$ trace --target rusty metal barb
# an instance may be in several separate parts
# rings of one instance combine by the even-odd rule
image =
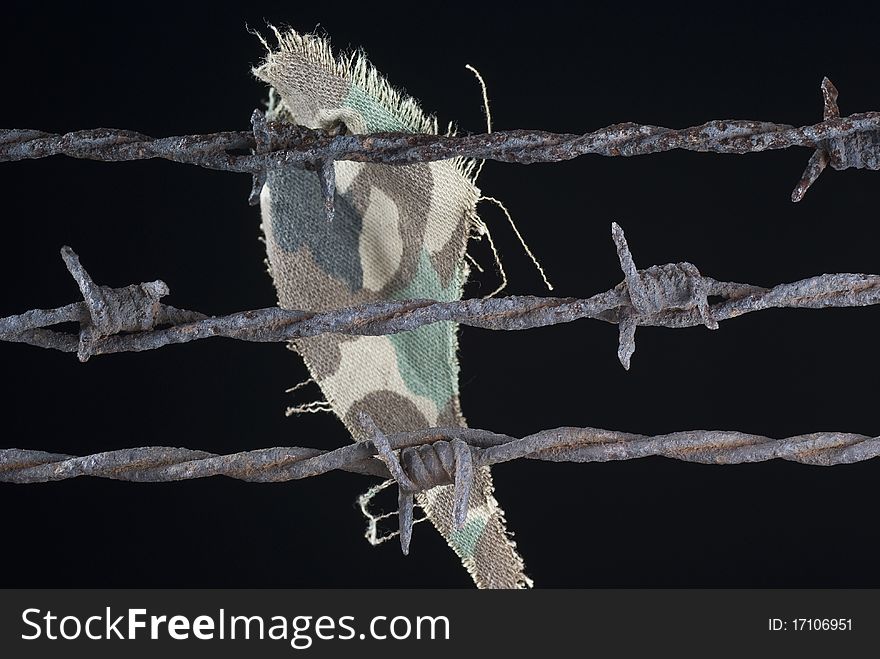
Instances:
[[[729,154],[741,154],[803,146],[815,150],[803,175],[792,194],[792,201],[799,201],[828,163],[835,169],[859,168],[880,169],[880,112],[870,112],[841,117],[837,104],[837,91],[826,77],[821,84],[825,108],[822,122],[804,127],[750,120],[717,120],[681,130],[622,122],[587,134],[560,134],[537,130],[516,130],[458,136],[405,133],[381,133],[366,135],[343,135],[283,123],[267,122],[260,111],[253,112],[251,131],[231,131],[212,134],[154,138],[132,131],[102,128],[59,134],[23,129],[0,129],[0,162],[61,155],[105,161],[121,161],[160,158],[216,170],[247,173],[255,176],[250,201],[255,204],[267,170],[292,165],[318,172],[328,217],[332,217],[334,184],[328,163],[344,160],[400,165],[462,157],[518,163],[556,162],[591,154],[607,156],[636,156],[679,149]]]
[[[464,529],[469,501],[473,485],[473,458],[470,447],[460,439],[454,438],[449,441],[441,440],[431,443],[425,443],[417,447],[404,447],[399,458],[394,452],[387,438],[367,413],[361,410],[358,418],[363,429],[369,436],[377,452],[377,456],[385,465],[391,476],[398,486],[398,505],[401,549],[404,555],[408,555],[413,526],[414,494],[441,485],[454,483],[453,527],[458,530]]]

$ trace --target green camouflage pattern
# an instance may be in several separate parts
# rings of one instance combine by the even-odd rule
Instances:
[[[326,218],[317,175],[300,169],[284,168],[268,172],[260,197],[269,268],[282,308],[319,311],[381,300],[427,298],[445,301],[460,299],[468,271],[464,257],[468,238],[477,221],[475,206],[480,194],[474,183],[474,161],[461,159],[394,167],[346,161],[336,161],[335,217],[331,222]],[[386,434],[433,426],[466,426],[458,398],[457,324],[444,322],[389,336],[351,336],[328,334],[293,341],[328,403],[356,440],[365,438],[356,416],[365,410]],[[293,122],[313,128],[330,128],[343,124],[350,133],[397,131],[437,133],[436,120],[423,114],[416,102],[393,89],[359,53],[335,56],[325,38],[276,31],[280,44],[254,72],[274,89],[269,118]],[[494,498],[489,468],[477,469],[465,527],[456,531],[452,524],[452,486],[437,487],[416,496],[421,507],[460,558],[479,587],[510,588],[532,585],[523,572],[523,562],[505,530],[503,514]]]

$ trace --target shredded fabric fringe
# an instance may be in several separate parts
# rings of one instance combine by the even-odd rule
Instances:
[[[279,45],[274,49],[260,33],[254,32],[268,52],[264,63],[251,70],[260,78],[260,70],[273,65],[277,52],[284,51],[300,52],[331,74],[348,81],[360,88],[367,94],[376,97],[409,131],[434,135],[439,134],[437,116],[424,111],[416,99],[394,87],[370,62],[363,48],[347,52],[334,53],[329,38],[289,30],[282,33],[276,26],[269,24]],[[475,185],[480,161],[473,158],[455,157],[450,160],[459,172]],[[454,124],[450,122],[446,135],[456,136]]]

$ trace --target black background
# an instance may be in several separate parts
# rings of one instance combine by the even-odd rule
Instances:
[[[803,125],[821,120],[820,80],[826,74],[838,85],[843,114],[879,109],[876,12],[789,3],[768,7],[612,3],[587,10],[546,2],[528,5],[341,3],[120,3],[86,8],[18,2],[3,7],[0,126],[62,131],[101,126],[127,128],[158,136],[248,128],[249,113],[266,98],[266,87],[249,72],[264,52],[246,25],[269,34],[265,21],[309,31],[320,23],[338,47],[362,45],[382,72],[446,121],[454,118],[463,132],[484,129],[479,88],[464,64],[476,65],[488,83],[495,129],[533,128],[582,133],[624,120],[678,127],[724,118],[749,118]],[[783,462],[719,467],[652,458],[621,463],[570,465],[522,461],[495,467],[496,493],[537,586],[879,586],[875,505],[878,463],[821,468]],[[564,424],[656,434],[696,428],[733,429],[779,437],[826,429],[877,435],[878,309],[772,310],[723,323],[719,332],[641,328],[631,371],[623,371],[616,358],[616,326],[587,321],[518,333],[461,330],[461,394],[470,425],[518,435]],[[336,473],[300,482],[264,486],[219,478],[172,484],[136,484],[95,479],[1,488],[3,586],[151,587],[468,586],[470,579],[437,533],[419,524],[407,559],[394,541],[372,549],[362,537],[364,522],[353,501],[371,482],[356,475]],[[612,219],[622,224],[639,266],[687,260],[717,279],[770,285],[826,272],[878,272],[877,173],[827,171],[799,205],[788,200],[810,152],[794,149],[740,157],[678,152],[628,159],[588,157],[565,163],[522,166],[487,162],[479,184],[484,193],[503,199],[561,295],[588,296],[622,279],[609,232]],[[157,161],[108,164],[62,158],[0,165],[1,316],[79,299],[57,251],[71,244],[98,283],[118,286],[162,277],[172,289],[168,303],[217,314],[272,305],[276,301],[258,237],[259,211],[246,204],[250,178]],[[77,363],[76,357],[20,345],[2,345],[2,445],[82,454],[131,446],[172,445],[226,452],[276,445],[341,446],[349,440],[341,424],[331,415],[283,416],[285,406],[309,399],[284,393],[307,375],[298,358],[282,346],[215,340]],[[544,294],[541,282],[500,212],[482,207],[510,277],[509,293]],[[472,251],[487,268],[466,291],[480,296],[496,286],[489,250],[477,243]]]

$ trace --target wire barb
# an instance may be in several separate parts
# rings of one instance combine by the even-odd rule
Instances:
[[[370,437],[377,451],[377,455],[383,462],[398,486],[398,502],[400,539],[402,554],[408,555],[411,541],[414,513],[414,494],[418,489],[403,469],[397,456],[392,450],[387,439],[367,412],[361,411],[358,416],[361,426]]]
[[[818,178],[828,165],[837,170],[852,168],[880,169],[880,129],[874,128],[819,140],[802,176],[791,196],[793,202],[801,201],[809,188]],[[824,77],[821,86],[823,101],[823,121],[830,124],[834,123],[843,124],[837,100],[838,92],[835,86],[828,78]]]
[[[631,356],[635,353],[635,329],[640,324],[645,324],[651,316],[671,311],[696,309],[703,324],[710,329],[718,329],[718,323],[712,315],[708,302],[710,284],[693,264],[686,262],[649,267],[645,270],[637,270],[622,229],[617,223],[612,222],[612,235],[625,278],[624,287],[629,298],[631,310],[622,313],[619,322],[619,340],[618,357],[625,369],[629,369]]]
[[[459,530],[464,527],[474,479],[473,457],[469,445],[456,437],[450,441],[440,440],[402,449],[398,458],[388,440],[367,412],[361,411],[358,415],[359,423],[372,441],[377,453],[377,457],[382,461],[398,487],[398,510],[401,548],[404,555],[408,555],[414,520],[414,494],[435,487],[454,483],[453,527]]]
[[[68,245],[61,248],[61,255],[68,270],[81,291],[88,314],[88,320],[80,319],[79,341],[77,351],[79,360],[85,363],[94,353],[94,346],[100,339],[123,332],[133,332],[153,329],[159,323],[178,320],[184,321],[200,318],[200,314],[168,312],[173,308],[160,304],[160,299],[170,293],[168,286],[160,280],[119,288],[112,288],[97,285],[82,265],[77,254]]]

